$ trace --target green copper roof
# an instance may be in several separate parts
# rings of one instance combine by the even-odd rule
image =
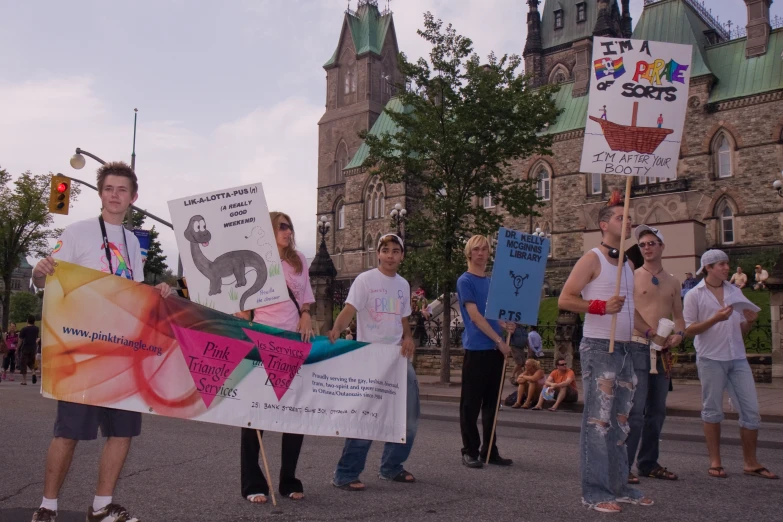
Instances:
[[[573,130],[584,128],[586,123],[587,112],[589,96],[572,97],[572,93],[574,82],[567,82],[560,84],[560,89],[555,95],[555,104],[557,108],[562,111],[555,124],[548,127],[542,134],[556,134]]]
[[[384,110],[380,115],[370,130],[370,134],[377,136],[397,133],[399,128],[388,114],[388,112],[402,112],[403,106],[399,98],[394,97],[389,100]],[[364,141],[350,162],[344,167],[344,171],[362,166],[369,154],[369,147]]]
[[[634,39],[686,44],[693,46],[691,78],[712,73],[706,62],[704,47],[708,44],[703,32],[710,28],[693,10],[690,6],[681,0],[668,0],[645,6],[641,16],[633,32]]]
[[[541,32],[542,48],[545,50],[552,47],[580,40],[587,37],[591,37],[598,17],[598,8],[595,0],[546,0],[542,13]],[[586,12],[586,21],[577,23],[577,3],[585,2]],[[555,10],[563,10],[563,28],[555,30],[554,25],[554,14]],[[612,0],[610,8],[618,2]]]
[[[717,79],[717,83],[713,88],[709,98],[709,102],[715,102],[783,89],[783,64],[780,56],[783,51],[783,29],[776,29],[770,33],[768,50],[764,55],[752,58],[745,58],[746,39],[742,38],[708,48],[706,52],[709,63]]]
[[[392,13],[388,10],[382,15],[373,4],[362,4],[355,13],[347,10],[345,16],[353,41],[357,56],[371,51],[380,56],[392,17]],[[325,63],[323,67],[333,66],[337,59],[338,46],[329,60]]]

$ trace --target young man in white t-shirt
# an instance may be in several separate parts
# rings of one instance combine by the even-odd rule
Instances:
[[[44,484],[44,496],[41,506],[33,515],[32,522],[55,522],[58,508],[57,503],[58,494],[69,470],[78,440],[93,440],[97,438],[98,425],[106,439],[101,456],[95,501],[87,510],[87,522],[138,522],[137,518],[130,516],[125,508],[112,502],[112,495],[129,450],[132,437],[139,435],[141,428],[141,413],[59,401],[54,429],[54,437],[48,450]],[[102,204],[101,216],[74,223],[65,229],[50,256],[38,262],[33,272],[33,282],[39,289],[46,285],[46,275],[54,275],[56,259],[109,273],[138,282],[144,282],[141,252],[138,240],[134,234],[125,230],[122,225],[127,209],[138,197],[138,182],[135,174],[129,166],[121,162],[104,164],[97,172],[97,185]],[[164,299],[170,295],[171,289],[165,282],[156,286]]]
[[[337,318],[328,336],[333,343],[357,313],[357,341],[401,346],[401,355],[408,359],[407,381],[406,432],[406,444],[386,442],[382,456],[379,478],[406,483],[416,482],[414,476],[403,468],[412,448],[417,430],[420,407],[418,385],[415,372],[410,361],[414,353],[415,348],[408,320],[411,313],[409,283],[396,272],[405,255],[403,241],[393,233],[381,237],[377,246],[379,264],[378,268],[360,274],[352,284],[344,308]],[[333,485],[348,491],[362,491],[366,486],[358,479],[364,468],[372,440],[346,439],[342,456],[335,471]]]

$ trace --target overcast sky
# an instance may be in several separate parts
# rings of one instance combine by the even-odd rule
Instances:
[[[59,172],[92,181],[97,164],[88,158],[86,168],[75,172],[67,162],[78,146],[106,160],[131,160],[133,109],[139,108],[136,169],[140,180],[139,206],[168,220],[167,200],[258,181],[264,184],[268,207],[290,213],[296,227],[299,247],[309,258],[315,253],[317,122],[325,108],[325,72],[322,67],[336,46],[347,2],[341,0],[137,0],[129,3],[97,0],[0,1],[0,165],[15,176],[28,169],[35,173]],[[525,43],[527,3],[523,0],[392,0],[391,4],[400,48],[412,59],[426,54],[428,49],[416,34],[426,10],[454,25],[458,32],[473,39],[477,53],[521,53]],[[68,217],[55,216],[56,227],[97,214],[100,204],[94,191],[85,190]],[[746,9],[743,0],[708,0],[719,19],[746,22]],[[176,271],[176,243],[170,229],[158,226],[169,265]],[[631,0],[634,23],[641,13],[643,0]],[[773,14],[783,14],[778,1],[772,5]]]

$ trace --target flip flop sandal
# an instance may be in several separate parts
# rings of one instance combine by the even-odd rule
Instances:
[[[302,492],[292,492],[287,495],[288,497],[289,498],[296,501],[303,500],[304,498],[304,493]],[[302,496],[298,498],[294,497],[294,495],[302,495]]]
[[[710,467],[708,470],[708,475],[713,478],[717,478],[724,479],[728,478],[727,474],[725,472],[723,467]],[[711,473],[711,472],[716,470],[717,474]]]
[[[632,473],[629,473],[628,477],[628,481],[627,483],[632,485],[636,485],[640,484],[640,481],[638,477]]]
[[[650,478],[652,478],[664,480],[675,481],[678,479],[677,475],[669,471],[664,467],[658,467],[654,469],[649,473],[645,475]]]
[[[359,480],[355,480],[348,483],[342,485],[338,485],[333,482],[332,485],[337,488],[346,491],[356,492],[360,491],[364,491],[366,488],[363,483]],[[364,487],[351,487],[356,485],[361,485]]]
[[[745,475],[754,476],[761,478],[774,480],[778,480],[779,478],[778,476],[770,472],[767,468],[762,467],[754,470],[745,470],[744,473]],[[765,475],[764,472],[769,473],[769,475]]]
[[[520,404],[515,404],[510,407],[513,409],[518,409],[522,407],[522,405]]]
[[[415,478],[412,474],[407,471],[403,469],[400,473],[397,474],[394,478],[390,479],[386,478],[381,475],[379,475],[380,478],[386,480],[390,480],[394,482],[407,483],[412,483],[417,482]]]
[[[652,499],[645,497],[637,499],[628,497],[620,497],[616,499],[616,502],[642,506],[647,507],[654,505],[654,501]]]
[[[256,504],[264,504],[267,502],[266,497],[266,495],[262,493],[257,493],[259,494],[253,494],[247,495],[246,499],[250,502]],[[257,499],[260,498],[264,500],[257,503],[256,499]]]

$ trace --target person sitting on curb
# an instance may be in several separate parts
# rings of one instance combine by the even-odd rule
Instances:
[[[545,381],[544,372],[540,365],[539,361],[532,359],[526,359],[524,367],[524,371],[517,377],[516,382],[518,385],[517,400],[511,407],[517,409],[519,408],[529,409],[533,400],[535,400],[541,392]],[[522,402],[523,397],[526,393],[524,404]]]
[[[576,403],[578,396],[575,375],[572,369],[567,368],[566,362],[564,358],[558,357],[556,361],[556,369],[552,371],[546,380],[545,387],[540,396],[538,403],[532,410],[541,410],[546,399],[545,392],[548,387],[556,393],[555,403],[548,411],[557,411],[559,407],[563,402],[570,403]]]

